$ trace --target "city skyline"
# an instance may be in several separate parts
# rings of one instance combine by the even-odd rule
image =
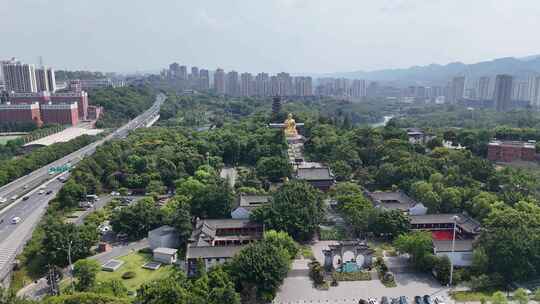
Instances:
[[[471,3],[463,0],[457,1],[394,0],[361,2],[355,1],[343,1],[336,3],[325,1],[282,0],[259,3],[240,1],[187,3],[182,1],[131,4],[121,0],[106,4],[108,8],[105,12],[99,2],[86,3],[59,1],[53,6],[45,1],[7,0],[0,15],[0,35],[8,42],[0,52],[0,57],[9,58],[16,55],[27,63],[38,63],[38,56],[43,56],[46,64],[61,69],[98,70],[108,72],[154,71],[159,67],[173,61],[191,62],[195,65],[220,66],[227,70],[235,69],[252,72],[263,70],[275,73],[285,70],[292,74],[333,72],[405,67],[435,63],[445,64],[458,61],[468,63],[509,56],[519,57],[537,54],[540,49],[540,41],[533,39],[521,30],[540,26],[536,17],[540,12],[540,4],[536,1],[521,1],[517,4],[482,0]],[[501,35],[508,38],[507,43],[501,44],[499,39]],[[47,45],[53,47],[36,49],[35,45]],[[469,14],[461,14],[465,5]],[[512,22],[501,22],[508,18],[512,15]]]

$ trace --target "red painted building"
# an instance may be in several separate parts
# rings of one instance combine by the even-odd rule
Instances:
[[[505,162],[511,162],[516,160],[531,161],[536,161],[536,150],[534,142],[506,141],[493,141],[488,144],[488,159],[492,161]]]
[[[52,103],[53,104],[66,104],[77,103],[78,109],[78,120],[86,120],[88,113],[88,96],[87,92],[83,91],[68,92],[62,93],[51,93],[44,91],[45,92],[33,93],[14,93],[10,94],[10,102],[13,104],[25,104],[38,103],[41,105]]]
[[[71,124],[70,125],[74,126],[78,123],[79,119],[79,115],[77,103],[65,104],[53,104],[49,104],[41,105],[41,111],[43,122],[46,123]]]
[[[39,106],[36,102],[32,104],[0,104],[0,122],[35,122],[39,126],[43,125]]]
[[[87,119],[90,120],[96,120],[102,115],[103,111],[103,107],[99,106],[88,106]]]

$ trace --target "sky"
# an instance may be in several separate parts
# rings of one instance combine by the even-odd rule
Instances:
[[[44,63],[57,69],[81,69],[114,72],[158,71],[174,61],[190,66],[197,66],[213,70],[218,67],[230,70],[257,72],[325,73],[398,68],[435,63],[444,64],[458,61],[469,63],[510,56],[517,57],[540,54],[540,40],[537,33],[540,28],[540,0],[191,0],[0,0],[0,59],[16,57],[29,63],[37,63],[40,55]]]

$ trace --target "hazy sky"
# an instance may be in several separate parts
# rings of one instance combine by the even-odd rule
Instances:
[[[240,71],[299,72],[330,72],[379,69],[459,61],[468,63],[508,56],[523,56],[540,53],[540,40],[537,33],[540,28],[540,0],[212,0],[0,0],[0,58],[17,57],[30,63],[37,63],[39,55],[43,56],[45,63],[57,68],[86,69],[124,72],[158,70],[175,61],[184,64],[214,69],[219,66]]]

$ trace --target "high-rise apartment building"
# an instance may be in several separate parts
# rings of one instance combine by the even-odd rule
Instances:
[[[465,77],[454,77],[451,82],[450,89],[450,99],[450,103],[455,103],[462,99],[464,97],[465,87]]]
[[[251,73],[242,73],[240,77],[240,95],[243,96],[250,96],[254,95],[254,84],[253,77]]]
[[[214,88],[217,94],[224,94],[226,93],[225,88],[225,73],[223,69],[218,68],[215,72],[214,75]]]
[[[50,68],[44,67],[40,68],[35,69],[36,81],[37,91],[40,92],[44,91],[55,92],[56,90],[56,83],[54,70]]]
[[[3,62],[2,66],[2,70],[6,88],[7,91],[22,92],[37,92],[37,87],[35,69],[34,65],[28,64],[24,64],[19,61],[13,59],[10,61]]]
[[[528,78],[528,96],[530,105],[537,107],[540,107],[540,76],[534,75],[533,75]]]
[[[521,101],[525,101],[529,100],[528,93],[528,83],[523,81],[518,81],[520,82],[513,82],[513,86],[512,97],[513,100]]]
[[[181,80],[188,80],[188,78],[187,67],[183,65],[179,67],[179,73],[178,78]]]
[[[234,71],[231,71],[227,73],[226,78],[225,89],[225,93],[230,96],[238,96],[240,95],[239,84],[239,79],[238,72]]]
[[[481,100],[489,100],[491,96],[490,91],[490,77],[486,76],[482,77],[478,80],[477,91],[478,98]]]
[[[255,79],[255,95],[260,96],[270,96],[270,79],[268,74],[266,73],[258,73]]]
[[[205,69],[201,69],[199,72],[199,84],[198,88],[201,90],[208,90],[210,85],[210,78],[209,71]]]
[[[177,62],[170,64],[169,67],[168,74],[169,78],[174,79],[178,77],[179,77],[180,71],[180,66]]]
[[[495,81],[494,101],[495,105],[497,111],[502,112],[509,110],[511,106],[512,86],[513,80],[512,76],[503,74],[504,75],[497,75]]]
[[[303,97],[308,96],[312,96],[313,94],[312,79],[311,77],[294,77],[294,95]]]
[[[359,98],[366,97],[367,94],[366,89],[366,81],[364,80],[360,80],[356,79],[352,81],[351,94],[352,97]]]

